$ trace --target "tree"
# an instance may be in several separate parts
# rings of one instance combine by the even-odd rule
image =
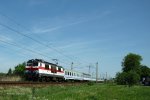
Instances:
[[[141,64],[142,58],[141,56],[137,54],[130,53],[124,57],[122,64],[122,72],[117,74],[116,75],[116,82],[119,84],[125,85],[125,84],[129,86],[129,87],[139,82],[141,73]]]
[[[15,67],[14,74],[21,76],[24,76],[25,66],[26,65],[24,61],[22,64],[19,64]]]
[[[140,68],[141,64],[140,61],[142,61],[142,57],[141,56],[137,54],[129,53],[128,55],[124,57],[122,64],[123,70],[122,68],[123,72],[127,72],[133,70],[139,73],[140,73]]]
[[[7,73],[0,73],[0,77],[3,76],[7,75],[5,74]]]
[[[129,87],[135,85],[133,84],[137,84],[138,83],[140,79],[140,75],[136,73],[137,72],[130,70],[132,71],[127,72],[126,77],[126,83]]]
[[[12,69],[10,67],[7,74],[7,75],[11,75],[12,73]]]
[[[127,74],[126,76],[127,73],[125,72],[121,72],[123,73],[118,72],[116,75],[116,80],[117,84],[122,85],[126,85],[126,78]]]
[[[141,76],[140,74],[141,78],[143,77],[147,77],[150,76],[150,68],[144,65],[141,65],[141,69],[140,67],[141,71]]]

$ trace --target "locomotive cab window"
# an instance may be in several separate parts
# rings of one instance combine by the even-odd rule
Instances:
[[[27,63],[27,66],[32,66],[32,63]]]
[[[38,62],[36,61],[34,61],[33,64],[33,66],[38,66]]]
[[[32,60],[30,60],[27,62],[27,66],[32,66]]]
[[[38,62],[36,61],[29,60],[27,63],[27,66],[38,66]]]

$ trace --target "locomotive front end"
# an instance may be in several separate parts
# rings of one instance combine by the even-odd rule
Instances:
[[[30,80],[34,81],[38,80],[39,75],[39,71],[38,66],[39,68],[39,62],[35,60],[31,59],[33,60],[28,60],[26,66],[26,72],[25,70],[26,79],[30,81]]]

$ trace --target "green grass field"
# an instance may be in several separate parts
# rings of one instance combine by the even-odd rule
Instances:
[[[142,86],[135,86],[130,88],[125,86],[114,85],[104,84],[96,84],[92,85],[82,84],[84,85],[76,86],[58,86],[40,87],[21,87],[17,86],[9,87],[4,87],[0,86],[0,100],[150,100],[150,87]]]

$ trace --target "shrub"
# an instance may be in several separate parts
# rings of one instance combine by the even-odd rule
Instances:
[[[133,84],[137,84],[139,82],[140,78],[140,76],[134,71],[131,71],[127,72],[117,73],[116,78],[116,80],[117,84],[122,85],[128,85],[129,87],[135,85]]]
[[[129,87],[135,85],[133,84],[137,84],[139,82],[140,78],[139,74],[138,74],[134,71],[130,71],[127,73],[126,80],[127,84]]]
[[[95,85],[93,84],[96,83],[91,81],[87,83],[89,86]]]

